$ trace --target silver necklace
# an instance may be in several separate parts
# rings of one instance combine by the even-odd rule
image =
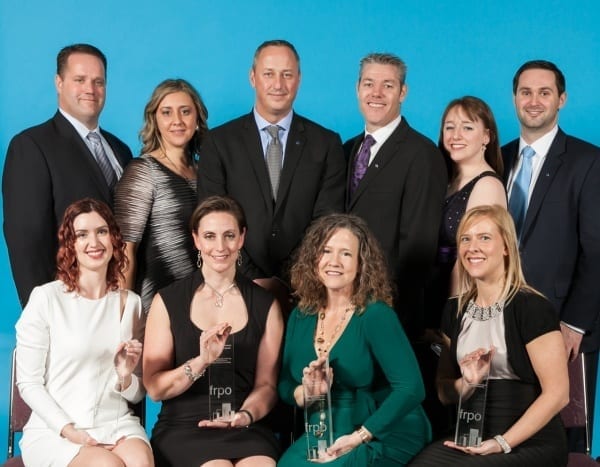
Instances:
[[[466,313],[473,319],[477,321],[486,321],[494,318],[503,311],[504,306],[504,302],[497,302],[489,306],[484,307],[477,305],[472,298],[467,305]]]
[[[223,307],[224,300],[224,296],[227,292],[235,287],[236,287],[235,283],[233,282],[221,292],[220,292],[214,287],[207,282],[205,281],[205,285],[209,287],[213,292],[215,296],[215,305],[218,309]]]

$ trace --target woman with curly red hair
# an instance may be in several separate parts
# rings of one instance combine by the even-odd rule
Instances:
[[[20,447],[26,465],[105,466],[153,466],[153,460],[147,437],[138,418],[134,416],[127,402],[139,402],[145,395],[139,372],[144,321],[139,297],[130,291],[119,290],[118,284],[126,264],[125,245],[110,209],[102,202],[87,198],[70,205],[65,212],[58,236],[59,243],[57,280],[35,288],[17,324],[17,384],[22,397],[33,411],[25,428]]]

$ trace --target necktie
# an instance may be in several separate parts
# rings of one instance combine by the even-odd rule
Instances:
[[[117,180],[116,174],[102,145],[100,137],[96,132],[91,132],[86,136],[91,145],[94,156],[100,168],[109,187],[112,188],[115,184]]]
[[[276,200],[282,166],[283,150],[279,137],[279,126],[275,125],[269,125],[265,129],[271,138],[266,149],[266,160],[270,178],[273,195],[273,199]]]
[[[356,157],[351,182],[351,192],[353,193],[356,189],[359,183],[364,176],[368,167],[371,154],[371,148],[376,142],[374,138],[371,135],[367,134]]]
[[[516,175],[513,184],[509,204],[509,210],[514,220],[517,234],[520,237],[528,205],[528,200],[529,188],[532,176],[532,159],[535,154],[534,149],[529,146],[525,146],[521,153],[522,157],[522,161],[520,169]]]

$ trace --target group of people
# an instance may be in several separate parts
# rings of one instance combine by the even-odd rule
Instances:
[[[208,131],[208,111],[196,89],[183,79],[167,79],[157,86],[144,110],[141,157],[133,159],[126,145],[98,126],[105,95],[106,57],[88,43],[65,47],[58,55],[56,82],[59,110],[50,121],[19,134],[10,142],[3,175],[4,228],[13,274],[24,310],[17,324],[17,382],[23,398],[34,409],[20,445],[26,465],[223,466],[308,466],[305,440],[300,438],[283,454],[266,418],[278,399],[303,408],[306,386],[326,360],[332,372],[325,389],[331,390],[334,440],[320,460],[335,465],[565,465],[567,448],[558,413],[568,400],[567,360],[584,350],[595,372],[598,346],[597,320],[600,309],[600,217],[593,211],[600,198],[600,148],[564,134],[558,126],[558,112],[566,102],[565,77],[553,63],[537,59],[520,66],[513,81],[514,103],[521,126],[521,137],[502,148],[492,110],[479,98],[467,96],[451,101],[443,113],[438,146],[410,127],[400,108],[407,94],[405,63],[393,54],[372,53],[361,60],[356,93],[366,129],[343,145],[338,135],[292,111],[301,76],[299,54],[290,42],[274,39],[258,46],[248,78],[257,96],[251,113]],[[447,416],[439,404],[456,404],[466,386],[490,373],[484,437],[479,447],[460,447],[451,441],[429,442],[446,434]],[[210,373],[234,341],[236,413],[230,420],[209,417]],[[150,442],[129,404],[140,401],[145,392],[163,404]],[[287,319],[276,299],[253,280],[273,276],[292,293],[296,306]],[[442,350],[439,359],[430,349],[432,344]]]

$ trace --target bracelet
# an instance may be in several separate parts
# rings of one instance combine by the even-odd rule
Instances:
[[[183,366],[185,374],[192,383],[195,382],[205,374],[206,370],[207,369],[205,369],[198,373],[193,373],[190,363],[192,359],[190,359]]]
[[[250,411],[246,409],[240,409],[239,408],[238,413],[244,413],[249,417],[250,421],[250,423],[246,426],[248,426],[254,423],[254,418]]]
[[[371,441],[372,437],[373,436],[369,433],[368,433],[364,426],[362,426],[356,431],[359,436],[361,440],[361,443],[365,444]]]
[[[499,444],[505,454],[511,453],[512,449],[508,443],[504,438],[502,435],[498,434],[499,435],[494,436],[495,441]]]

